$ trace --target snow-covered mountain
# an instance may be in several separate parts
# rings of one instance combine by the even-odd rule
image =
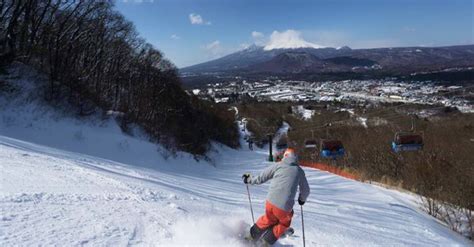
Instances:
[[[0,93],[0,246],[6,246],[172,246],[246,246],[239,235],[252,223],[246,190],[239,177],[245,172],[257,173],[271,163],[265,161],[267,154],[266,149],[246,150],[233,150],[216,144],[211,154],[212,163],[194,160],[190,155],[180,153],[174,158],[145,139],[137,129],[133,136],[122,132],[113,117],[96,116],[78,119],[44,104],[39,97],[35,74],[20,68],[13,75],[0,77],[10,85],[13,91]],[[305,168],[312,192],[306,205],[304,216],[307,246],[434,246],[468,246],[472,243],[455,233],[419,209],[419,200],[417,196],[339,177],[330,173]],[[276,246],[302,246],[301,213],[296,206],[292,225],[296,231],[295,237],[279,240]],[[267,185],[250,187],[255,214],[262,214]]]
[[[356,61],[360,60],[369,62],[378,65],[378,68],[387,72],[402,73],[423,70],[434,70],[442,68],[449,68],[459,66],[474,66],[474,45],[455,46],[445,47],[411,47],[389,48],[363,49],[352,49],[346,46],[338,48],[322,47],[312,44],[292,43],[291,40],[282,44],[268,44],[265,46],[251,46],[243,50],[228,55],[218,59],[195,65],[180,69],[180,73],[228,73],[251,74],[264,72],[274,74],[283,74],[289,72],[293,73],[298,72],[318,73],[325,72],[353,71],[354,67],[363,67],[363,64],[354,64],[350,66],[341,67],[340,64],[327,60],[326,66],[322,67],[318,66],[319,60],[331,59],[340,60],[343,58],[348,58]],[[295,54],[297,53],[315,57],[314,64],[309,66],[305,63],[300,65],[294,64],[295,69],[289,71],[280,69],[286,66],[286,62],[280,63],[278,57],[282,54]],[[270,69],[268,63],[274,64]]]
[[[281,48],[265,49],[266,46],[251,45],[245,49],[228,55],[218,59],[195,65],[180,69],[181,72],[203,73],[210,72],[239,71],[243,71],[254,65],[261,63],[266,62],[279,55],[286,52],[301,52],[317,51],[322,54],[327,54],[327,56],[332,56],[329,54],[338,53],[339,50],[332,48],[322,48],[318,49],[306,47],[304,48]]]

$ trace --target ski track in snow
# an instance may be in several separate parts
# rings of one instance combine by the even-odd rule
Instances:
[[[163,149],[139,136],[134,137],[123,134],[114,119],[79,120],[58,113],[37,100],[35,81],[38,75],[19,66],[9,72],[22,77],[0,78],[17,86],[22,93],[9,98],[0,96],[0,246],[246,246],[240,237],[252,223],[246,189],[240,178],[244,172],[257,173],[269,165],[266,150],[249,151],[242,141],[242,150],[233,150],[215,144],[212,153],[213,165],[203,161],[198,162],[188,155],[182,154],[167,159],[163,157]],[[471,242],[453,232],[419,209],[418,198],[412,195],[350,180],[317,170],[305,169],[312,192],[305,207],[306,246],[473,246]],[[302,246],[300,209],[296,204],[292,226],[296,229],[294,237],[279,240],[275,246]],[[256,218],[264,212],[264,202],[268,184],[250,187]]]

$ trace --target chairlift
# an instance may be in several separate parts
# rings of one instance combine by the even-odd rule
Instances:
[[[304,144],[304,148],[309,150],[310,149],[316,149],[318,146],[318,142],[315,140],[314,135],[314,130],[311,130],[311,138],[309,139],[305,139]]]
[[[321,157],[326,158],[331,158],[335,159],[344,156],[345,152],[344,146],[340,140],[336,140],[332,139],[330,140],[321,140],[320,145],[320,153]]]
[[[394,137],[394,139],[391,144],[391,147],[394,152],[399,153],[397,152],[410,151],[417,151],[423,149],[424,143],[423,138],[421,134],[417,134],[415,130],[415,119],[413,115],[412,120],[412,126],[410,131],[404,132],[397,132]]]
[[[321,139],[320,144],[320,156],[324,158],[330,158],[335,159],[344,156],[345,152],[344,146],[340,140],[334,139],[329,138],[329,129],[332,125],[332,123],[328,123],[326,126],[326,139]]]
[[[411,132],[397,132],[395,135],[394,139],[392,142],[392,149],[394,152],[411,151],[417,151],[423,149],[424,144],[422,135]]]
[[[313,139],[308,139],[307,141],[306,139],[304,143],[305,149],[313,149],[317,148],[318,144],[317,146],[317,141]]]

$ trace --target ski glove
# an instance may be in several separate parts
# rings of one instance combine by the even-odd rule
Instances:
[[[243,182],[246,184],[248,184],[250,181],[250,174],[248,173],[246,173],[242,175]]]
[[[298,199],[299,206],[300,205],[304,205],[305,203],[306,202],[300,199]]]

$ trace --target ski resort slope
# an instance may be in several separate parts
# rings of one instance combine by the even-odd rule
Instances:
[[[138,245],[143,246],[246,246],[238,235],[244,231],[245,224],[252,224],[245,187],[240,180],[240,174],[248,171],[254,174],[269,164],[263,161],[267,154],[263,151],[234,151],[223,148],[215,155],[216,167],[182,158],[181,162],[191,164],[176,164],[168,169],[160,170],[168,164],[158,164],[156,169],[143,168],[96,157],[61,150],[1,136],[0,141],[0,167],[1,171],[0,210],[0,246],[67,245],[112,246]],[[349,180],[316,170],[306,170],[312,192],[304,210],[307,246],[467,246],[472,244],[419,210],[415,198],[407,194]],[[300,210],[295,206],[295,216],[292,224],[296,231],[295,236],[278,242],[276,246],[302,246]],[[254,210],[257,215],[262,215],[266,186],[252,187],[251,191]]]
[[[16,89],[11,95],[0,94],[0,246],[231,246],[247,246],[240,236],[252,222],[246,189],[240,177],[245,172],[256,174],[269,165],[266,150],[258,149],[251,151],[246,148],[235,150],[216,145],[209,155],[213,162],[197,161],[188,154],[178,153],[175,158],[135,130],[133,135],[123,134],[113,117],[96,116],[80,119],[53,108],[42,102],[40,75],[21,65],[9,69],[10,75],[0,78]],[[305,168],[312,193],[304,207],[304,215],[307,246],[472,246],[472,242],[453,232],[419,209],[418,198],[412,195],[350,180],[317,170]],[[292,225],[295,229],[295,236],[279,240],[275,246],[302,246],[301,213],[297,204]],[[262,214],[268,184],[249,187],[256,217]]]

